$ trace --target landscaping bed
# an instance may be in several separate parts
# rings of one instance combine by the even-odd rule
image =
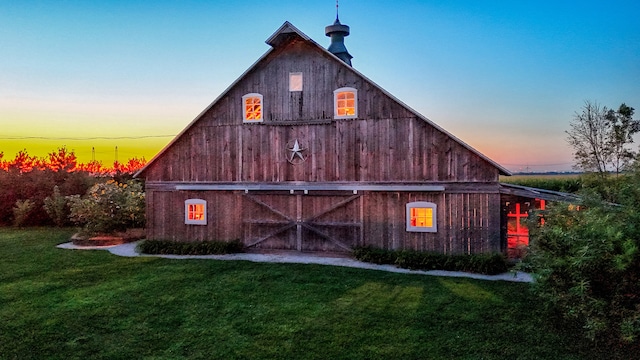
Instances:
[[[144,229],[129,229],[124,232],[117,232],[113,234],[108,234],[86,235],[79,233],[74,234],[71,238],[72,243],[77,246],[95,247],[98,246],[111,246],[118,245],[135,241],[145,238],[145,233]]]

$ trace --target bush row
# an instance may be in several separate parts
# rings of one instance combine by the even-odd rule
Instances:
[[[244,247],[243,243],[238,240],[227,241],[204,241],[182,242],[167,240],[146,240],[139,245],[139,251],[146,254],[183,255],[204,255],[221,254],[238,253],[243,252]]]
[[[77,194],[83,194],[94,184],[101,180],[81,172],[57,172],[50,170],[41,170],[37,169],[29,172],[22,173],[15,171],[8,171],[0,170],[0,225],[35,226],[43,226],[57,224],[56,220],[48,213],[45,207],[47,198],[52,197],[57,190],[57,196],[65,196]]]
[[[493,275],[503,273],[509,270],[509,265],[505,256],[497,253],[489,254],[457,255],[449,255],[436,253],[422,252],[411,250],[386,250],[368,246],[355,248],[352,253],[357,260],[379,264],[393,264],[403,268],[418,270],[436,270],[461,271]]]

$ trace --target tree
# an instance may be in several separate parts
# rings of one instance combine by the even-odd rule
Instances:
[[[633,143],[633,134],[640,132],[640,120],[633,120],[634,108],[628,106],[623,102],[617,111],[610,109],[606,113],[605,118],[610,127],[610,132],[607,139],[607,146],[611,154],[611,165],[616,174],[628,169],[632,161],[635,157],[636,153],[628,149],[626,145]]]
[[[27,150],[23,149],[17,153],[15,157],[12,161],[8,162],[8,170],[15,172],[24,173],[32,171],[33,169],[37,169],[41,167],[42,163],[42,159],[38,159],[37,157],[28,155]]]
[[[617,111],[600,106],[587,100],[580,113],[576,113],[567,133],[567,140],[574,150],[575,167],[586,172],[594,172],[605,178],[611,170],[617,174],[627,169],[637,154],[627,147],[634,142],[632,136],[640,131],[640,120],[633,120],[634,108],[622,103]]]
[[[73,151],[69,152],[64,145],[63,147],[57,149],[57,151],[49,153],[48,156],[48,169],[49,169],[55,172],[71,172],[76,170],[77,163],[77,159],[75,154]]]
[[[3,160],[4,154],[4,152],[0,152],[0,170],[7,170],[8,168],[8,164],[7,162]]]

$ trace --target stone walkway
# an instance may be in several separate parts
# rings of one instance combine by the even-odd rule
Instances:
[[[225,260],[237,260],[257,262],[287,263],[316,264],[348,267],[392,272],[399,273],[454,277],[460,277],[494,281],[498,280],[516,282],[533,282],[533,278],[530,274],[521,272],[509,272],[497,275],[486,275],[462,272],[435,270],[428,271],[414,270],[399,268],[393,265],[381,265],[363,262],[346,257],[329,257],[295,252],[287,253],[243,253],[220,255],[149,255],[136,252],[136,247],[139,242],[134,242],[120,245],[101,247],[79,247],[70,242],[58,245],[57,248],[80,250],[106,250],[115,255],[127,257],[135,257],[139,256],[158,257],[173,259],[202,259]]]

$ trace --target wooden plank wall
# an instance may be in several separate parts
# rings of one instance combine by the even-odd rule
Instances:
[[[242,219],[242,208],[237,199],[240,195],[234,192],[193,191],[169,191],[147,190],[147,239],[182,241],[198,241],[213,240],[228,241],[242,238],[242,227],[238,219]],[[184,220],[184,202],[189,199],[202,199],[207,201],[207,225],[185,225]]]
[[[149,181],[251,181],[259,182],[294,181],[498,181],[498,170],[486,161],[408,110],[367,81],[305,42],[296,41],[274,51],[241,80],[211,108],[158,159],[148,168],[145,175]],[[358,90],[358,119],[333,120],[333,90],[350,85]],[[265,122],[247,125],[242,122],[242,95],[253,92],[262,93],[264,100]],[[295,167],[286,161],[285,144],[292,139],[302,140],[310,160]],[[303,92],[288,92],[288,77],[290,72],[303,72]]]
[[[340,229],[324,229],[330,234],[340,237],[340,241],[350,246],[359,245],[370,245],[381,248],[398,250],[407,249],[455,254],[500,252],[500,195],[496,193],[388,192],[365,192],[361,206],[357,200],[317,220],[319,222],[347,222],[358,223],[358,207],[363,206],[362,234],[350,228]],[[243,193],[235,191],[211,191],[195,192],[154,190],[148,198],[152,205],[148,209],[148,238],[181,241],[224,240],[240,239],[247,244],[253,238],[258,238],[281,226],[284,219],[243,198]],[[437,204],[437,221],[438,231],[434,233],[407,232],[405,204],[414,201],[429,201]],[[184,201],[190,198],[200,198],[208,201],[208,225],[184,225]],[[296,195],[279,195],[261,198],[289,216],[295,216]],[[295,249],[295,227],[257,247],[265,248]],[[302,197],[305,203],[322,201],[307,210],[307,218],[330,206],[337,198]],[[340,250],[325,241],[309,239],[310,249],[328,249],[335,251]],[[273,226],[259,226],[271,221],[275,222]],[[256,223],[251,225],[251,218]]]
[[[500,251],[500,201],[497,192],[478,190],[473,187],[497,183],[500,170],[437,128],[420,118],[365,79],[306,42],[297,40],[274,50],[211,107],[145,170],[146,183],[179,182],[252,182],[256,183],[299,182],[339,182],[407,184],[426,183],[443,184],[447,190],[439,193],[367,192],[362,199],[364,230],[357,241],[388,249],[409,249],[456,253]],[[148,238],[179,240],[227,240],[244,238],[242,219],[247,216],[242,207],[241,193],[230,191],[191,192],[147,189]],[[408,233],[405,229],[405,204],[413,201],[430,201],[438,204],[438,233]],[[358,89],[358,119],[333,120],[333,90],[346,86]],[[207,226],[184,225],[184,201],[189,198],[201,198],[210,203]],[[264,123],[248,124],[242,122],[242,96],[248,93],[261,93],[264,100]],[[297,138],[306,149],[307,161],[296,166],[287,161],[286,143]],[[303,76],[303,92],[288,92],[289,72],[301,72]]]
[[[420,120],[407,118],[403,119],[367,120],[344,120],[323,124],[301,124],[294,126],[279,126],[254,124],[200,127],[182,137],[148,172],[147,181],[238,181],[261,182],[298,181],[382,181],[388,182],[461,181],[489,182],[496,181],[498,172],[483,160]],[[291,165],[287,160],[286,143],[294,139],[298,140],[306,150],[307,161],[298,165]]]
[[[493,252],[500,252],[500,233],[499,194],[477,193],[442,193],[368,192],[364,198],[365,215],[364,238],[365,244],[381,248],[398,250],[405,249],[411,249],[421,251],[430,251],[448,254],[463,254]],[[434,233],[406,232],[406,217],[405,204],[414,201],[429,201],[437,204],[437,221],[438,231]]]

